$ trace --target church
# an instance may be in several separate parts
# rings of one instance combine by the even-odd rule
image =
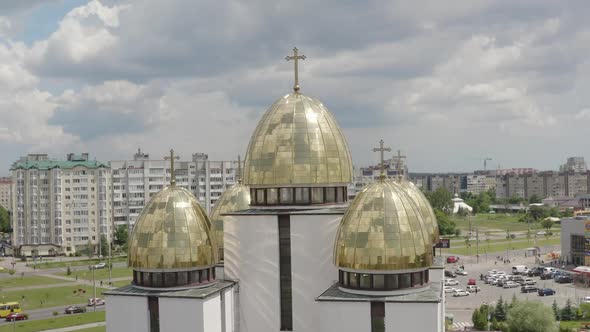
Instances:
[[[435,255],[434,247],[438,241],[438,225],[431,206],[418,188],[404,178],[388,179],[383,170],[384,151],[391,151],[382,143],[372,150],[381,154],[381,176],[362,190],[352,202],[348,202],[347,185],[352,182],[353,172],[351,154],[346,140],[334,117],[321,101],[301,93],[298,78],[298,61],[306,58],[295,47],[293,55],[286,58],[294,61],[295,77],[294,91],[276,100],[262,117],[250,139],[242,180],[222,195],[209,217],[190,192],[175,185],[173,167],[175,157],[171,151],[172,177],[171,184],[154,196],[142,211],[130,236],[128,264],[133,270],[133,282],[129,285],[106,292],[106,324],[108,332],[131,331],[277,332],[282,331],[313,332],[444,331],[443,261]]]

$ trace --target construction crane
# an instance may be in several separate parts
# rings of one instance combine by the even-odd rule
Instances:
[[[493,158],[485,157],[483,159],[484,171],[487,170],[487,161],[491,161],[492,159]]]

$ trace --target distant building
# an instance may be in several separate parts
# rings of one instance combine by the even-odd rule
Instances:
[[[373,182],[379,178],[380,174],[380,165],[375,165],[377,166],[354,167],[353,172],[353,182],[348,187],[348,198],[352,201],[357,194],[359,192],[368,184]],[[387,177],[392,178],[398,177],[398,172],[402,177],[407,178],[408,170],[405,160],[405,156],[398,157],[395,154],[392,158],[384,161],[384,165]],[[401,171],[397,172],[399,168]]]
[[[560,171],[563,172],[573,171],[574,172],[578,172],[582,173],[587,171],[587,166],[585,162],[584,157],[568,157],[566,163],[560,166]]]
[[[495,176],[472,174],[474,175],[466,175],[466,191],[475,195],[479,195],[480,193],[485,192],[496,189],[496,180]]]
[[[115,226],[126,225],[131,229],[140,213],[151,197],[164,188],[170,180],[170,162],[160,158],[151,159],[149,155],[139,150],[131,160],[109,161],[112,170],[114,222]],[[208,155],[203,153],[194,153],[190,161],[180,161],[175,163],[176,185],[192,192],[206,210],[210,211],[225,189],[236,183],[237,161],[213,161],[208,159]]]
[[[101,235],[105,236],[109,242],[112,234],[111,185],[111,173],[107,165],[95,160],[90,160],[87,153],[79,155],[70,153],[65,160],[49,159],[46,154],[30,154],[13,163],[11,168],[14,187],[12,207],[13,244],[20,254],[28,256],[66,254],[84,251],[98,253]]]
[[[11,200],[12,192],[12,179],[8,177],[0,177],[0,204],[3,208],[8,210],[12,210],[12,198]]]
[[[510,173],[496,178],[496,197],[503,198],[518,197],[528,199],[534,195],[541,198],[554,197],[568,197],[572,198],[580,195],[584,195],[590,193],[589,189],[590,185],[588,172],[580,173],[571,171],[567,172],[545,171],[544,172],[521,174]]]

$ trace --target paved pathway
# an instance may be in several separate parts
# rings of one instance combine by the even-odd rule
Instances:
[[[86,329],[95,327],[104,326],[106,322],[95,322],[97,323],[92,323],[67,327],[63,328],[47,330],[40,331],[43,332],[62,332],[77,331],[82,329]]]
[[[65,276],[61,276],[52,274],[37,274],[39,275],[47,277],[61,280],[72,281],[79,284],[83,284],[91,286],[93,286],[93,284],[92,280],[88,280],[80,278],[77,279]],[[127,280],[131,280],[131,278],[129,277],[120,277],[118,278],[113,278],[112,277],[111,282],[123,281]],[[97,280],[96,284],[98,288],[99,287],[107,289],[113,289],[117,287],[109,286],[103,282],[103,286],[100,286],[100,284]]]

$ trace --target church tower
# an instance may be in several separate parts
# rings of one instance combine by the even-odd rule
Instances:
[[[347,185],[352,182],[352,164],[348,145],[335,119],[323,103],[300,92],[297,69],[299,60],[305,59],[295,47],[293,55],[286,58],[294,61],[295,73],[295,83],[293,93],[281,97],[270,106],[260,121],[250,140],[245,161],[244,184],[250,188],[251,205],[248,210],[226,214],[224,221],[224,266],[226,278],[239,281],[240,331],[317,331],[318,321],[315,297],[333,282],[336,271],[330,262],[332,257],[330,247],[338,224],[347,205]]]

